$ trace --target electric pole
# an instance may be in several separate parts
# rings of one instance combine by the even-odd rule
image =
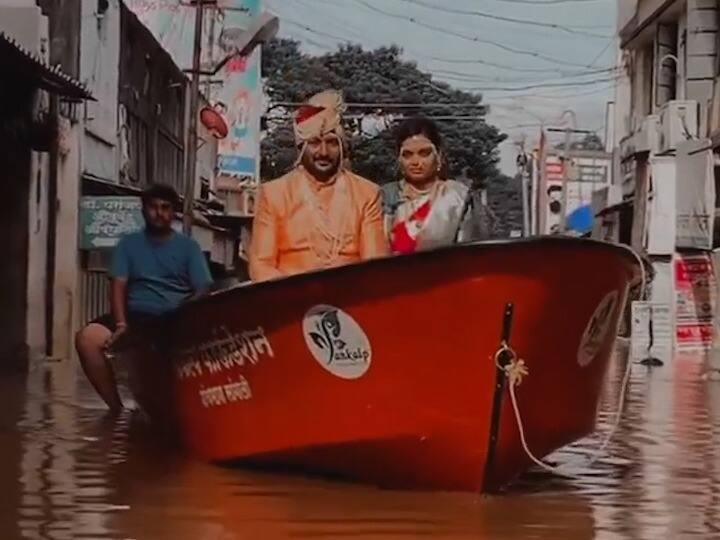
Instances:
[[[196,0],[196,5],[193,52],[192,76],[190,90],[190,115],[187,136],[187,155],[184,188],[185,186],[183,212],[183,232],[190,236],[192,229],[197,157],[197,131],[199,100],[199,85],[201,66],[202,31],[204,4],[204,0]]]

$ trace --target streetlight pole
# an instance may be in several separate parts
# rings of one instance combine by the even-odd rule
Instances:
[[[577,129],[576,114],[571,110],[566,110],[563,114],[570,114],[572,118],[572,127],[568,126],[564,128],[548,128],[547,132],[565,132],[565,138],[563,152],[563,183],[562,192],[563,194],[561,214],[561,230],[564,231],[567,226],[568,184],[569,179],[570,145],[571,134],[576,133],[582,133],[587,134],[594,133],[590,130]]]
[[[202,71],[201,64],[202,35],[204,4],[217,8],[217,0],[195,0],[196,14],[194,34],[192,77],[190,91],[190,115],[187,136],[187,156],[184,180],[183,228],[184,234],[190,234],[192,229],[198,143],[197,131],[200,96],[200,75],[211,76],[217,74],[234,56],[245,56],[251,53],[255,47],[273,38],[278,30],[279,22],[277,17],[266,12],[261,13],[257,20],[233,42],[234,48],[225,58],[209,70]],[[223,8],[231,11],[235,8]]]
[[[570,113],[572,120],[572,129],[569,125],[565,132],[563,166],[563,193],[561,221],[561,231],[565,231],[567,227],[567,220],[568,190],[568,183],[569,175],[568,175],[570,160],[570,144],[572,131],[577,128],[577,119],[574,111],[570,110],[564,110],[563,115]]]
[[[525,143],[524,138],[518,143],[519,149],[519,153],[516,162],[519,176],[520,174],[521,184],[522,207],[523,215],[523,237],[528,237],[530,234],[530,215],[529,192],[529,179],[528,170],[529,158],[525,151]]]
[[[199,100],[200,63],[201,59],[203,12],[203,5],[205,0],[196,0],[192,74],[190,90],[190,115],[187,136],[187,151],[186,168],[184,181],[183,230],[185,234],[190,235],[192,230],[194,199],[196,175],[197,151],[197,131]]]

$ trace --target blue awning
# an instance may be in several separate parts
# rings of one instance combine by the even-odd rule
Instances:
[[[591,231],[593,227],[594,217],[591,205],[585,205],[574,210],[567,218],[567,227],[580,233],[583,234]]]

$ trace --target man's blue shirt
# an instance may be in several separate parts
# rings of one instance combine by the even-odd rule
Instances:
[[[207,290],[213,281],[204,255],[196,241],[188,236],[174,232],[167,239],[155,240],[144,231],[127,235],[121,238],[114,251],[109,274],[114,278],[123,278],[128,280],[127,297],[127,311],[155,315],[159,315],[176,308],[195,293]]]

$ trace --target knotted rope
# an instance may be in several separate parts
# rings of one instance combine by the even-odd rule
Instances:
[[[579,476],[560,471],[557,467],[553,467],[535,456],[528,446],[525,436],[524,427],[516,397],[515,388],[520,385],[524,377],[529,376],[529,369],[524,360],[518,358],[517,354],[504,340],[494,356],[495,365],[505,373],[509,383],[508,387],[516,421],[523,449],[531,460],[546,471],[568,477],[575,477]],[[619,399],[614,422],[599,448],[589,460],[589,464],[593,464],[605,450],[616,431],[621,421],[627,389],[629,383],[632,366],[632,362],[629,357],[621,384]],[[634,250],[630,250],[639,263],[641,273],[640,298],[643,299],[646,291],[647,280],[643,262],[639,255]],[[502,365],[500,361],[502,355],[505,355],[506,364]]]

